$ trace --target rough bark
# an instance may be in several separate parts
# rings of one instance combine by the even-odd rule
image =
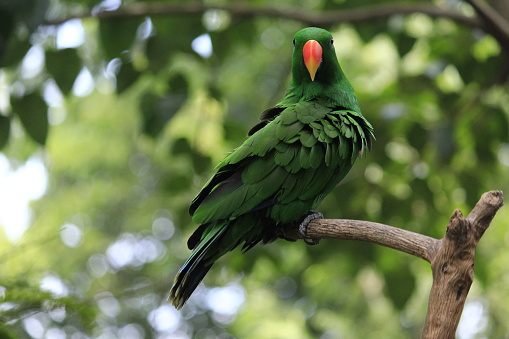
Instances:
[[[503,193],[499,191],[491,191],[483,194],[479,201],[469,215],[465,218],[459,210],[454,211],[442,239],[437,239],[383,224],[368,221],[339,219],[321,219],[311,221],[306,232],[307,237],[315,239],[340,239],[364,241],[392,248],[427,260],[431,265],[433,276],[433,283],[430,294],[427,314],[421,338],[439,338],[448,339],[454,337],[469,290],[474,278],[474,259],[476,245],[490,224],[499,208],[503,206]],[[302,238],[297,227],[283,231],[286,237],[295,239]]]
[[[422,338],[455,338],[455,334],[470,287],[474,279],[474,265],[475,249],[480,239],[490,224],[497,211],[503,204],[503,195],[501,191],[491,191],[484,194],[466,219],[458,209],[454,212],[447,227],[445,235],[440,241],[439,249],[431,261],[433,276],[433,283],[430,294],[427,314]]]
[[[420,234],[387,225],[374,222],[360,220],[338,219],[314,219],[309,225],[307,231],[307,236],[312,239],[332,239],[355,240],[364,241],[391,248],[422,258],[429,262],[439,246],[440,240]],[[297,239],[302,238],[297,228],[284,231],[286,237],[293,239]]]

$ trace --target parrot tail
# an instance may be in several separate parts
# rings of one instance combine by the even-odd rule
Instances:
[[[168,299],[177,309],[181,309],[207,273],[217,258],[220,247],[220,243],[227,228],[228,222],[216,222],[218,223],[202,225],[191,237],[196,240],[193,251],[190,257],[181,268],[176,276]]]

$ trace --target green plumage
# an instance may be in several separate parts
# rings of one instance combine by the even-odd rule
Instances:
[[[289,91],[280,103],[262,113],[261,122],[250,131],[249,136],[242,145],[230,153],[216,167],[218,171],[209,181],[193,201],[190,208],[193,221],[201,225],[189,239],[188,246],[193,252],[176,276],[169,299],[177,308],[181,308],[216,260],[241,244],[244,252],[260,242],[267,243],[281,236],[281,228],[301,221],[346,175],[361,152],[370,148],[374,129],[361,113],[352,88],[342,71],[337,60],[330,32],[317,28],[305,28],[295,35],[292,68],[293,79]],[[308,40],[317,40],[322,48],[322,59],[313,82],[304,64],[302,50]]]

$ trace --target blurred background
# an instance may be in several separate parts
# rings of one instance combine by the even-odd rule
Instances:
[[[506,1],[287,0],[283,1],[187,1],[0,0],[0,337],[5,338],[372,338],[419,338],[432,280],[430,265],[421,259],[367,243],[326,240],[316,247],[282,240],[255,248],[242,256],[238,250],[220,259],[181,312],[165,302],[176,271],[190,254],[185,242],[195,228],[186,210],[225,153],[239,145],[262,111],[281,100],[289,83],[293,33],[306,26],[319,26],[332,31],[340,64],[354,87],[364,114],[374,126],[377,139],[371,150],[318,209],[327,217],[370,220],[441,238],[452,213],[458,207],[466,216],[484,191],[509,189],[509,34],[509,9]],[[500,338],[509,337],[509,211],[503,207],[477,247],[475,277],[458,330],[458,338]]]

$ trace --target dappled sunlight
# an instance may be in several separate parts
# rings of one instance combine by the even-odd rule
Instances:
[[[21,73],[25,79],[33,78],[39,74],[43,69],[45,60],[44,58],[44,50],[40,45],[35,45],[28,51],[22,62],[21,67]]]
[[[238,284],[230,284],[224,287],[219,287],[213,288],[207,292],[206,298],[206,302],[209,308],[212,312],[216,313],[221,316],[231,317],[236,314],[241,306],[245,300],[245,292],[242,286]],[[228,323],[232,321],[223,321],[223,323]]]
[[[84,43],[85,37],[85,32],[81,20],[77,19],[73,19],[66,22],[58,27],[56,35],[56,45],[57,49],[71,48],[75,48],[80,46]]]
[[[170,305],[163,305],[150,312],[148,316],[148,320],[151,325],[154,329],[160,333],[166,333],[173,332],[178,329],[180,323],[181,317],[179,312],[175,308]]]
[[[429,59],[430,50],[428,42],[425,40],[418,40],[415,44],[410,52],[403,56],[402,61],[400,66],[402,70],[405,74],[412,75],[418,75],[427,70],[427,68],[433,65],[429,63]]]
[[[87,261],[87,267],[89,272],[94,276],[98,278],[103,276],[109,271],[109,267],[107,259],[107,257],[101,254],[93,254]]]
[[[121,306],[119,302],[111,293],[107,292],[100,292],[96,297],[97,304],[101,312],[105,315],[109,317],[114,318],[120,314],[121,310]]]
[[[68,296],[69,290],[66,284],[56,275],[52,273],[49,273],[41,280],[40,285],[41,290],[50,292],[53,296],[59,298]]]
[[[209,9],[204,12],[202,16],[202,22],[205,27],[208,31],[214,31],[221,30],[227,28],[231,21],[231,16],[227,11],[215,9]]]
[[[152,225],[152,231],[155,236],[161,240],[166,240],[170,239],[173,235],[175,231],[175,228],[173,223],[171,219],[162,217],[155,219]]]
[[[42,197],[46,190],[48,182],[48,173],[41,159],[37,156],[33,156],[25,163],[17,168],[13,169],[7,158],[0,152],[0,207],[0,224],[3,228],[8,238],[13,242],[18,241],[29,227],[31,216],[31,212],[29,208],[29,203]]]
[[[73,224],[66,224],[61,227],[60,235],[61,239],[61,241],[67,246],[73,248],[79,247],[83,241],[83,231],[77,226]]]
[[[142,237],[131,234],[121,234],[118,240],[111,244],[106,251],[106,256],[111,267],[115,269],[121,269],[127,266],[134,267],[139,267],[145,264],[158,260],[164,256],[166,252],[165,246],[157,239],[153,237]]]
[[[498,157],[499,161],[507,167],[509,167],[509,143],[505,143],[501,145],[498,151]]]
[[[437,80],[437,85],[440,89],[446,93],[455,92],[459,92],[464,88],[464,84],[458,71],[453,65],[447,65],[444,69],[442,73],[437,77],[436,82]]]
[[[458,326],[458,330],[457,334],[459,339],[469,339],[478,338],[479,335],[485,331],[488,325],[488,320],[486,310],[482,300],[472,300],[466,302],[462,317]]]
[[[192,41],[192,45],[193,50],[201,56],[205,58],[211,57],[213,50],[212,42],[209,35],[208,34],[204,34],[199,36]]]
[[[87,68],[83,68],[78,75],[75,82],[73,86],[73,94],[79,97],[84,97],[89,95],[93,91],[94,87],[94,81],[92,75],[88,69]]]
[[[46,326],[49,320],[46,314],[40,313],[41,314],[36,314],[23,319],[23,325],[27,333],[33,338],[43,338]]]

